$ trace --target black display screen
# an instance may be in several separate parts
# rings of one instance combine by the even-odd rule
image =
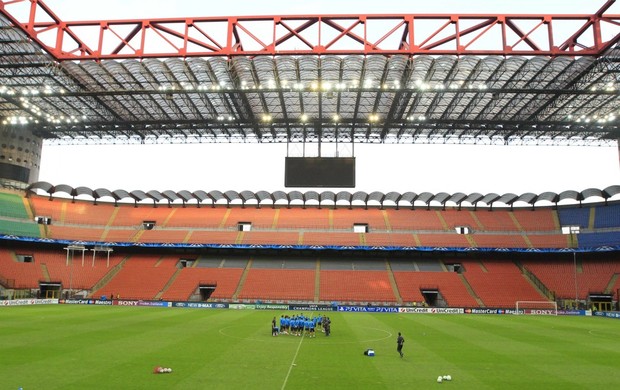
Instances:
[[[355,187],[355,157],[333,157],[329,158],[323,157],[286,157],[285,166],[285,187],[326,187],[351,188]]]

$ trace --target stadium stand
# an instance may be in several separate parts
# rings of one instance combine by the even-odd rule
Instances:
[[[528,281],[515,264],[504,260],[486,260],[485,258],[484,262],[473,260],[462,260],[461,263],[464,268],[463,275],[474,291],[486,307],[513,307],[516,301],[543,301],[548,299],[541,292],[537,291],[533,284]]]
[[[296,228],[317,229],[329,229],[333,228],[330,216],[331,215],[330,210],[326,209],[310,208],[303,209],[298,207],[292,207],[290,208],[283,208],[279,209],[277,221],[277,228],[286,229]]]
[[[93,292],[93,296],[98,297],[104,295],[110,297],[114,294],[114,296],[119,296],[126,299],[140,299],[151,300],[156,299],[157,294],[162,291],[166,284],[178,269],[177,266],[178,258],[147,255],[133,255],[126,260],[117,274],[104,286]]]
[[[586,232],[582,232],[576,236],[579,248],[596,248],[604,246],[618,245],[620,242],[620,231],[613,231],[609,232],[598,232],[594,233]]]
[[[393,303],[397,301],[396,297],[389,279],[387,271],[358,271],[336,270],[320,270],[320,301],[329,302],[335,301],[364,303],[373,302],[382,302]]]
[[[35,261],[31,262],[21,262],[17,261],[16,252],[6,249],[0,248],[0,276],[5,280],[7,285],[6,287],[20,289],[29,288],[38,288],[39,284],[39,281],[45,280],[42,269],[41,264]]]
[[[90,290],[111,270],[120,263],[123,257],[116,255],[111,255],[108,266],[107,256],[98,255],[93,262],[92,254],[86,252],[83,264],[81,254],[76,253],[70,257],[67,263],[67,252],[49,251],[37,251],[34,255],[35,261],[45,265],[51,281],[62,282],[63,287],[78,290]]]
[[[200,227],[212,229],[221,227],[225,222],[230,210],[222,207],[203,207],[199,208],[193,205],[186,207],[179,207],[173,208],[174,212],[170,214],[168,219],[164,226],[169,227],[190,227],[195,228]]]
[[[0,231],[24,237],[99,243],[219,245],[272,246],[314,246],[375,249],[383,247],[398,248],[428,248],[434,251],[452,248],[560,250],[574,246],[586,249],[612,247],[620,241],[616,212],[619,205],[587,205],[572,207],[509,210],[504,208],[470,210],[409,208],[325,208],[292,206],[254,207],[211,205],[201,207],[191,204],[154,207],[150,204],[119,204],[55,198],[33,195],[23,197],[13,192],[0,192]],[[206,256],[199,254],[190,267],[178,266],[178,255],[158,254],[148,249],[129,254],[113,253],[109,270],[98,257],[94,268],[88,255],[84,265],[75,260],[73,270],[66,265],[66,253],[51,251],[41,242],[40,247],[27,250],[35,254],[33,263],[17,262],[15,251],[3,250],[0,265],[0,282],[21,288],[37,289],[39,282],[55,280],[75,290],[86,290],[94,297],[114,293],[128,298],[177,300],[202,299],[196,288],[205,283],[216,286],[209,300],[343,302],[421,303],[426,299],[422,290],[436,290],[446,305],[467,307],[488,306],[513,306],[516,300],[545,300],[543,296],[510,259],[475,260],[476,254],[455,261],[435,256],[384,260],[376,252],[366,258],[319,255],[315,258],[284,257],[280,254],[270,259],[252,256]],[[525,268],[558,297],[570,298],[575,295],[574,270],[571,261],[558,261],[558,253],[545,261],[530,262],[527,255],[520,258]],[[616,270],[604,263],[583,263],[577,274],[578,296],[585,300],[592,291],[612,291],[617,284]],[[572,238],[560,232],[560,226],[581,225],[581,233]],[[44,215],[51,218],[51,224],[37,224],[31,215]],[[462,272],[453,272],[443,264],[462,263]],[[457,234],[453,229],[458,226],[472,227],[470,234]],[[368,226],[368,232],[353,232],[353,224]],[[239,222],[249,223],[249,231],[240,231]],[[144,226],[145,220],[154,222],[154,226]]]
[[[568,207],[564,208],[558,208],[558,215],[561,226],[579,226],[584,228],[589,226],[589,219],[590,215],[591,207]]]
[[[390,228],[394,230],[442,230],[446,229],[438,215],[438,211],[434,210],[419,210],[401,209],[397,210],[393,209],[386,209],[385,214]]]
[[[261,208],[251,207],[245,208],[235,207],[229,209],[227,215],[226,219],[222,227],[225,228],[236,228],[239,222],[251,222],[253,228],[254,227],[265,229],[272,229],[275,223],[278,210],[270,208]]]
[[[386,230],[386,222],[383,210],[376,209],[350,208],[352,209],[344,208],[340,208],[332,211],[332,225],[334,229],[352,229],[354,224],[368,224],[370,230]]]
[[[303,270],[261,269],[251,268],[248,273],[238,297],[239,299],[289,301],[313,301],[315,293],[315,270]]]
[[[16,193],[0,191],[0,216],[12,218],[29,220],[32,216],[26,208],[24,204],[24,199],[22,195]]]
[[[620,265],[613,257],[608,259],[594,259],[589,256],[582,261],[582,254],[577,254],[575,258],[570,255],[563,259],[529,259],[523,260],[523,266],[531,272],[544,283],[546,287],[553,291],[557,299],[586,299],[590,293],[617,292],[612,287],[608,291],[608,286],[615,274],[620,274]]]
[[[479,305],[469,292],[457,273],[441,271],[430,272],[394,271],[394,276],[401,296],[404,302],[420,305],[425,301],[422,290],[426,289],[437,290],[448,306],[455,307],[478,307]]]
[[[504,209],[493,209],[493,211],[482,209],[475,212],[474,215],[480,225],[482,230],[489,231],[506,231],[510,232],[519,230],[514,220],[511,216],[510,212]]]
[[[595,216],[594,221],[594,228],[611,228],[620,226],[620,204],[611,205],[599,206],[594,207]]]
[[[527,231],[554,231],[560,228],[559,224],[557,221],[557,215],[554,210],[547,208],[542,208],[534,211],[527,209],[514,210],[511,215],[513,215],[517,224],[520,228],[520,230]]]

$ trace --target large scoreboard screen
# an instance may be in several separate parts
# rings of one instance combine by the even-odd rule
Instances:
[[[326,187],[349,188],[355,187],[355,157],[286,157],[285,166],[285,187]]]

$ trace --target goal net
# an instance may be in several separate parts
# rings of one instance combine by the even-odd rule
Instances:
[[[531,315],[557,315],[557,303],[553,301],[516,301],[515,308],[515,314],[520,315],[520,314]]]

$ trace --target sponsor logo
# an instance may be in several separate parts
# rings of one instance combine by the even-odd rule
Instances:
[[[93,300],[75,299],[66,299],[62,302],[66,304],[71,304],[84,305],[93,304],[94,302]]]
[[[620,312],[604,312],[598,311],[593,313],[596,316],[600,316],[604,317],[620,319]]]
[[[59,303],[59,299],[17,299],[15,300],[7,300],[1,301],[1,305],[4,306],[17,306],[27,305],[50,304],[55,304]]]
[[[116,305],[123,306],[138,306],[138,301],[116,301]]]
[[[447,314],[462,314],[464,313],[464,309],[462,308],[438,308],[437,311],[438,313]]]
[[[332,311],[335,309],[331,306],[330,306],[308,305],[289,305],[289,310],[294,311]]]
[[[395,313],[399,312],[399,308],[393,307],[385,307],[363,306],[338,306],[338,311],[347,312],[393,312]]]
[[[255,305],[251,304],[229,304],[229,308],[232,309],[242,310],[245,309],[253,310],[255,309]]]
[[[537,315],[555,315],[555,311],[554,310],[544,309],[531,309],[526,311],[526,314]]]
[[[427,308],[407,307],[401,307],[400,309],[399,307],[399,312],[404,313],[431,313],[431,309]]]
[[[255,308],[259,310],[287,310],[289,309],[289,305],[277,304],[257,304],[256,303]]]
[[[502,310],[494,309],[478,309],[474,308],[472,309],[471,310],[471,314],[502,314]]]
[[[97,300],[93,303],[96,305],[112,305],[113,303],[112,301],[106,300]]]

